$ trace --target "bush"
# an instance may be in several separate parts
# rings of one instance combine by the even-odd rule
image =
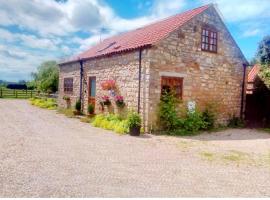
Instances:
[[[234,114],[229,120],[228,123],[228,127],[235,128],[243,128],[245,125],[244,121],[238,117],[237,118]]]
[[[123,134],[127,133],[129,131],[128,126],[128,121],[126,120],[121,119],[119,116],[112,114],[105,115],[101,114],[100,115],[96,115],[92,123],[93,126],[103,128],[105,129],[114,131],[118,133]]]
[[[161,100],[159,104],[159,112],[158,114],[160,122],[161,127],[165,130],[174,130],[178,128],[181,122],[178,115],[176,108],[179,103],[175,97],[172,93],[166,93],[162,95]]]
[[[75,106],[76,111],[80,112],[81,110],[81,101],[79,100],[77,100]]]
[[[193,133],[198,132],[200,130],[205,130],[206,128],[206,122],[204,121],[202,113],[198,111],[195,111],[191,113],[188,113],[186,118],[183,120],[183,124],[181,128],[188,132]]]
[[[57,104],[55,99],[49,98],[32,98],[30,99],[29,100],[31,105],[37,106],[41,108],[52,110],[55,110],[57,108]]]
[[[134,127],[140,127],[141,125],[141,118],[139,114],[136,112],[132,111],[128,113],[127,122],[129,128]]]
[[[214,128],[215,127],[216,115],[216,110],[214,105],[212,104],[208,104],[202,114],[202,118],[205,123],[205,130],[210,130]]]
[[[94,105],[90,104],[89,103],[87,110],[89,115],[90,114],[94,114]]]
[[[173,93],[165,93],[161,98],[159,106],[159,114],[158,112],[161,128],[167,133],[175,135],[186,135],[193,134],[201,130],[209,130],[214,128],[215,124],[216,116],[214,106],[211,104],[207,105],[205,111],[201,112],[197,110],[193,112],[188,112],[186,108],[183,112],[178,112],[179,102]]]

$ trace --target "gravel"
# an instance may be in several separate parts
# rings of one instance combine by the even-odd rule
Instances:
[[[6,100],[0,99],[0,197],[270,197],[270,134],[247,129],[238,130],[232,129],[210,134],[206,133],[198,136],[190,137],[173,137],[146,135],[140,137],[120,136],[114,133],[93,127],[76,119],[67,118],[53,111],[45,110],[30,105],[26,100]],[[236,159],[227,159],[230,154],[237,154]]]

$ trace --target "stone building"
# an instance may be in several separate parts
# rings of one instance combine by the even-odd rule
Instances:
[[[157,111],[162,89],[170,87],[174,89],[178,98],[186,104],[190,102],[195,103],[197,108],[202,109],[208,103],[218,103],[218,123],[225,123],[231,115],[240,116],[242,112],[245,99],[244,89],[245,85],[245,68],[247,61],[223,22],[215,6],[210,4],[168,18],[141,28],[106,39],[100,43],[74,58],[60,63],[59,98],[59,105],[65,107],[64,96],[70,96],[73,106],[76,100],[81,99],[83,106],[83,111],[87,112],[88,103],[95,104],[95,113],[103,112],[102,107],[99,103],[103,95],[108,95],[112,103],[109,109],[110,112],[120,112],[114,102],[114,94],[102,89],[101,82],[108,80],[116,80],[116,95],[122,95],[127,108],[137,110],[141,114],[146,130],[151,130],[156,127]]]

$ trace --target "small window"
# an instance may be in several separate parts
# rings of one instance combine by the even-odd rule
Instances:
[[[68,93],[72,93],[73,91],[73,78],[64,78],[64,92]]]
[[[203,51],[207,51],[216,53],[217,51],[217,31],[207,28],[203,28],[202,30],[201,47],[201,48]]]
[[[182,99],[183,91],[183,78],[175,77],[167,77],[163,76],[162,78],[161,76],[161,94],[167,93],[169,92],[173,92],[178,99]]]

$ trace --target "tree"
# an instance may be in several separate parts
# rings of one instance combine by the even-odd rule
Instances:
[[[34,88],[36,87],[39,90],[45,92],[56,92],[58,89],[58,83],[59,73],[58,66],[56,61],[45,61],[47,62],[43,62],[38,68],[36,73],[32,73],[33,81],[28,82],[27,86]]]
[[[259,74],[258,74],[260,78],[267,87],[270,88],[270,35],[265,37],[264,37],[262,41],[259,44],[257,52],[257,60],[261,66]]]
[[[269,65],[270,63],[270,35],[265,37],[264,37],[262,41],[259,44],[258,50],[257,51],[257,55],[259,62],[263,65]]]

